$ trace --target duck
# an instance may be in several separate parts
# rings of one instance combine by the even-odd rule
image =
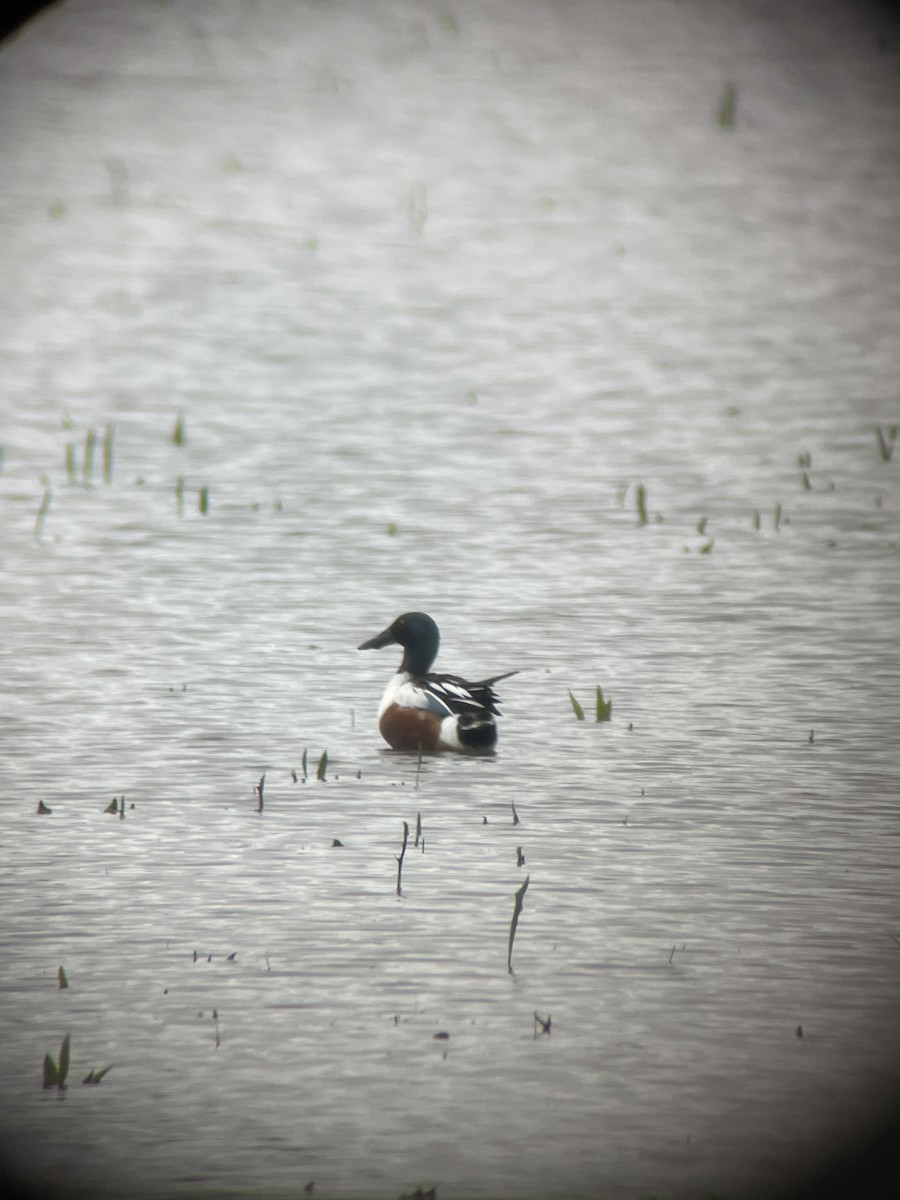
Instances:
[[[476,753],[493,753],[498,733],[496,717],[500,715],[494,684],[517,673],[511,671],[477,682],[470,682],[456,675],[430,672],[440,646],[439,627],[430,616],[421,612],[407,612],[398,617],[383,631],[360,645],[359,650],[378,649],[395,643],[403,648],[403,655],[397,672],[388,683],[381,700],[377,717],[380,734],[393,750],[437,753],[448,750]]]

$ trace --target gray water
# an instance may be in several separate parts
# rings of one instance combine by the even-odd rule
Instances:
[[[0,49],[2,724],[0,751],[2,882],[0,1114],[4,1165],[57,1194],[274,1197],[393,1197],[423,1187],[449,1198],[758,1196],[798,1182],[878,1121],[900,1090],[898,813],[900,452],[888,458],[900,412],[900,44],[867,7],[678,3],[129,3],[68,0]],[[354,648],[408,608],[428,610],[442,626],[441,667],[475,678],[510,670],[497,756],[423,760],[385,750],[375,726],[377,703],[398,656]],[[42,1090],[41,1062],[72,1034],[71,1087]],[[396,855],[420,815],[425,847],[408,848],[398,897]],[[729,83],[738,98],[733,129],[717,119]],[[592,720],[596,686],[614,703],[611,722]],[[530,881],[506,970],[514,897]],[[89,1069],[112,1065],[98,1087],[79,1086]],[[124,794],[125,819],[103,810]]]

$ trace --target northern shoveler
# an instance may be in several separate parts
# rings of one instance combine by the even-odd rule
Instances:
[[[378,712],[379,731],[393,749],[433,752],[447,749],[484,752],[493,750],[497,739],[498,698],[493,690],[493,684],[516,673],[512,671],[473,684],[455,675],[428,673],[438,653],[440,637],[437,625],[430,616],[419,612],[411,612],[400,616],[384,631],[359,646],[362,651],[398,643],[404,651],[399,670],[386,687]]]

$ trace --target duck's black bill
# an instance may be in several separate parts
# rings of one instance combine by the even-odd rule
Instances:
[[[358,646],[358,650],[382,648],[395,642],[395,638],[390,627],[381,633]]]

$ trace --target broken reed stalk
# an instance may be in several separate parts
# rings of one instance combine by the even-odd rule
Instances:
[[[418,848],[421,839],[424,849],[424,840],[422,836],[422,827],[421,812],[417,813],[414,847]]]
[[[255,789],[258,797],[258,803],[257,812],[262,812],[264,807],[264,787],[266,776],[266,772],[263,773]]]
[[[530,879],[530,874],[516,893],[514,911],[511,922],[510,929],[508,947],[508,973],[512,974],[513,972],[511,959],[515,935],[517,927],[519,916],[523,909],[524,897],[526,891],[529,885]]]
[[[534,1034],[535,1040],[539,1035],[538,1028],[541,1035],[550,1035],[552,1030],[552,1017],[549,1013],[546,1020],[540,1017],[535,1009],[534,1016]]]
[[[403,840],[400,855],[396,857],[398,865],[396,892],[397,896],[402,896],[401,884],[402,868],[409,837],[409,825],[405,820],[403,823]]]

